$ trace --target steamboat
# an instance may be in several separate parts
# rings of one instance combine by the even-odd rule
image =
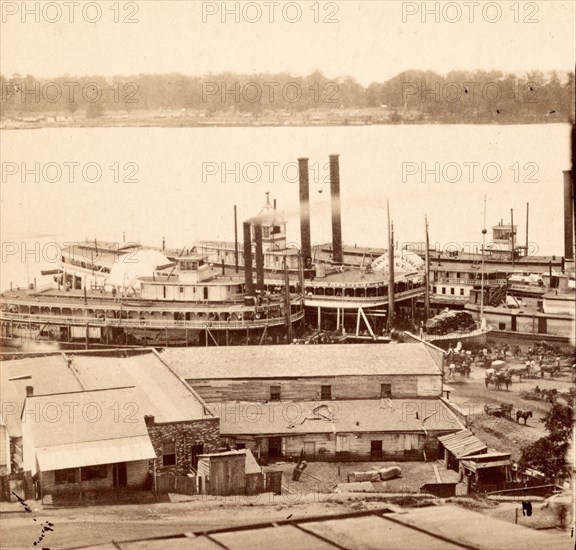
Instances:
[[[11,289],[1,294],[0,319],[3,338],[13,345],[28,341],[52,341],[71,346],[157,346],[220,345],[257,342],[284,341],[304,318],[301,290],[282,285],[258,303],[246,291],[243,278],[222,272],[193,250],[183,250],[176,256],[165,255],[159,251],[129,245],[125,247],[95,241],[75,244],[64,249],[58,268],[42,274],[54,276],[56,285]]]
[[[246,285],[250,285],[251,261],[252,251],[246,244],[254,234],[257,283],[255,291],[257,295],[277,288],[281,281],[280,267],[285,260],[291,289],[299,284],[303,285],[306,327],[308,331],[324,331],[338,333],[351,341],[389,341],[393,328],[412,328],[417,315],[415,302],[426,292],[424,262],[416,253],[394,249],[394,232],[389,210],[386,231],[388,248],[369,248],[343,245],[342,236],[339,155],[331,155],[329,159],[332,242],[311,246],[311,225],[309,200],[309,158],[299,158],[300,247],[288,246],[286,236],[286,221],[268,197],[261,213],[243,223],[244,243],[203,241],[195,245],[212,262],[230,270],[244,270],[246,274]]]
[[[481,253],[456,250],[449,252],[429,250],[430,266],[430,293],[431,311],[436,313],[446,307],[455,310],[466,310],[479,320],[483,319],[493,326],[495,334],[573,342],[576,331],[575,313],[576,305],[574,266],[574,204],[572,171],[563,171],[564,200],[564,256],[542,256],[531,254],[528,238],[529,204],[526,205],[526,221],[525,244],[518,244],[518,226],[514,224],[514,214],[511,209],[510,224],[502,222],[492,227],[492,242],[486,246],[483,242]]]
[[[340,212],[339,156],[330,156],[330,180],[332,207],[332,243],[311,248],[310,232],[308,159],[299,159],[300,221],[301,247],[289,246],[286,237],[286,221],[268,198],[259,214],[243,222],[243,242],[239,242],[235,208],[235,242],[199,242],[187,249],[167,250],[163,241],[162,249],[98,241],[77,243],[64,249],[57,268],[42,274],[54,276],[55,285],[25,288],[12,288],[1,294],[0,319],[3,340],[49,340],[71,345],[148,346],[227,345],[253,343],[284,343],[306,331],[335,331],[349,339],[389,342],[389,333],[397,325],[414,319],[416,300],[425,293],[423,262],[415,253],[393,251],[393,227],[388,215],[388,249],[351,248],[343,245]]]

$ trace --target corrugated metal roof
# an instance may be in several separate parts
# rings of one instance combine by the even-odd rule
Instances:
[[[487,445],[480,440],[469,430],[464,430],[459,432],[439,437],[438,439],[444,446],[449,451],[457,458],[461,458],[487,449]]]
[[[93,441],[63,445],[36,448],[36,455],[40,469],[44,471],[48,471],[123,462],[152,459],[156,457],[150,438],[146,435],[120,439],[111,439],[103,441]]]
[[[383,399],[381,400],[354,400],[321,402],[317,401],[273,402],[265,403],[243,402],[230,402],[214,403],[209,405],[220,418],[220,430],[222,435],[259,435],[274,434],[283,435],[315,433],[407,432],[423,433],[427,430],[446,431],[462,430],[463,425],[440,399]]]
[[[424,343],[408,343],[399,345],[385,345],[375,346],[371,344],[299,345],[214,347],[208,348],[168,348],[160,354],[165,357],[182,378],[188,380],[203,379],[258,378],[280,378],[326,376],[369,375],[391,374],[398,375],[441,375],[440,371],[436,363],[428,353]]]

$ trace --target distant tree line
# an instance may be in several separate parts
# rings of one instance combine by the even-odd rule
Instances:
[[[405,71],[384,82],[375,82],[366,87],[349,77],[330,79],[318,71],[301,78],[285,73],[249,75],[222,73],[201,77],[178,74],[147,74],[106,78],[99,76],[76,77],[67,75],[52,79],[37,79],[30,75],[22,76],[17,74],[10,78],[0,75],[0,113],[3,117],[34,116],[49,114],[70,117],[96,118],[106,114],[128,114],[132,112],[191,111],[213,116],[217,113],[235,113],[254,117],[330,110],[370,112],[392,123],[404,120],[442,122],[554,122],[574,120],[574,73],[565,74],[533,72],[519,76],[498,71],[453,71],[444,76],[430,71]]]

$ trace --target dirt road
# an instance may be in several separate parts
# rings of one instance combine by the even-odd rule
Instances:
[[[542,389],[555,389],[566,391],[573,385],[571,377],[567,372],[550,379],[548,374],[544,379],[523,379],[520,383],[515,375],[510,391],[496,390],[493,386],[485,387],[485,373],[483,368],[474,366],[469,378],[456,374],[455,379],[445,381],[453,390],[450,394],[450,401],[459,405],[463,411],[470,413],[473,418],[472,431],[490,447],[503,452],[511,452],[513,461],[519,459],[522,447],[548,434],[541,420],[552,406],[549,402],[523,399],[520,392],[533,390],[537,385]],[[488,403],[509,403],[513,405],[512,420],[487,415],[483,407]],[[522,420],[517,424],[515,415],[517,410],[532,411],[533,416],[527,419],[526,426]],[[508,361],[513,366],[522,364]]]

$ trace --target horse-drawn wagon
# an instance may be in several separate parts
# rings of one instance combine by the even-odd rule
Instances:
[[[512,414],[513,404],[509,403],[485,403],[484,410],[487,415],[489,415],[501,418],[507,418],[512,420]]]

